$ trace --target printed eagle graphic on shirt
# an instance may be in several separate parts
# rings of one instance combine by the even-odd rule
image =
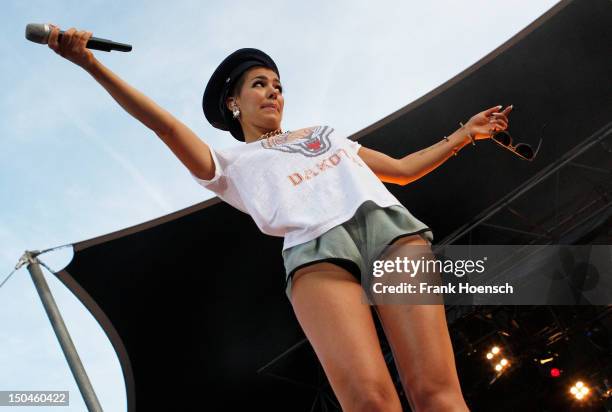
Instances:
[[[307,157],[316,157],[327,152],[331,146],[329,135],[335,130],[331,127],[327,126],[317,126],[277,135],[261,141],[262,148],[277,150],[288,153],[299,153]]]

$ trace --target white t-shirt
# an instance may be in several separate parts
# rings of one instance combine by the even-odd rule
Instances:
[[[335,226],[350,219],[362,203],[370,199],[382,207],[401,204],[357,154],[360,144],[345,137],[334,134],[334,129],[328,126],[315,126],[220,150],[210,148],[215,165],[215,174],[211,180],[203,180],[192,174],[193,178],[204,187],[214,192],[223,200],[238,209],[250,215],[263,233],[284,238],[283,250],[314,239]]]

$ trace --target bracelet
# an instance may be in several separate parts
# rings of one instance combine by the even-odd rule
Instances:
[[[472,136],[471,133],[468,133],[468,137],[469,137],[473,146],[477,145],[475,144],[475,140]],[[459,122],[459,123],[462,129],[463,127],[464,129],[464,126],[462,122]]]
[[[455,148],[451,149],[453,150],[453,155],[456,156],[457,156],[457,149]],[[444,140],[446,140],[447,142],[451,142],[450,141],[447,136],[443,136]]]
[[[451,150],[453,151],[453,155],[456,156],[457,156],[457,150],[458,149],[454,148]],[[451,142],[450,141],[447,136],[443,136],[444,140],[446,140],[447,142]]]

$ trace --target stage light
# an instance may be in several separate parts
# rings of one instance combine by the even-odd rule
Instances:
[[[559,354],[551,351],[547,351],[539,356],[532,358],[538,371],[543,377],[548,378],[559,378],[563,373],[563,369],[560,368],[561,364],[559,360]]]
[[[576,399],[581,400],[583,400],[588,394],[590,390],[589,389],[582,381],[578,381],[570,388],[570,392]]]
[[[491,365],[495,371],[501,374],[504,370],[510,366],[508,359],[504,358],[500,359],[502,350],[499,346],[493,346],[487,354],[486,353],[486,358],[491,361]]]
[[[554,360],[554,357],[549,357],[551,358],[542,359],[540,360],[540,364],[544,364],[550,362]]]

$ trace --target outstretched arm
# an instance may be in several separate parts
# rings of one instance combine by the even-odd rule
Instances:
[[[63,57],[82,67],[113,97],[115,101],[131,115],[157,134],[187,168],[199,178],[209,180],[214,176],[215,168],[209,146],[184,124],[149,98],[127,83],[96,59],[92,52],[84,47],[91,36],[92,32],[78,31],[73,28],[66,31],[62,36],[61,42],[58,42],[59,27],[52,25],[53,29],[50,35],[48,46]]]
[[[475,115],[462,127],[448,137],[429,147],[410,154],[400,159],[393,158],[385,154],[362,146],[357,153],[379,178],[384,182],[405,185],[415,181],[434,170],[471,141],[468,135],[470,133],[475,140],[490,138],[490,130],[503,130],[507,128],[507,115],[512,109],[512,105],[500,112],[496,112],[502,107],[496,106]]]

